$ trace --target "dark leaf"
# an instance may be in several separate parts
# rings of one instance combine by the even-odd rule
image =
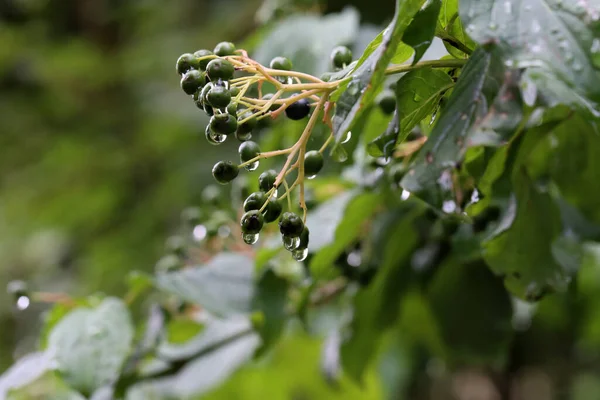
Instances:
[[[390,157],[393,153],[400,131],[400,128],[398,116],[398,112],[395,110],[393,117],[384,133],[376,138],[368,144],[367,149],[370,156],[377,157]]]
[[[261,337],[262,341],[262,345],[259,351],[263,352],[266,350],[278,340],[285,326],[287,319],[286,308],[289,283],[287,280],[277,275],[273,270],[269,268],[264,271],[258,282],[255,297],[253,302],[254,306],[254,310],[261,312],[263,317],[257,330]]]
[[[413,48],[415,53],[413,60],[413,64],[417,63],[422,57],[431,44],[435,34],[436,22],[438,18],[441,6],[441,0],[432,0],[425,5],[415,16],[413,20],[407,29],[403,37],[403,42]]]

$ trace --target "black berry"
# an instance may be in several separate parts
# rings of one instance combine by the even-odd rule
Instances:
[[[272,189],[274,185],[278,174],[275,170],[268,170],[261,173],[261,174],[258,179],[259,183],[259,189],[263,191],[267,192]]]
[[[206,80],[203,73],[195,69],[191,69],[184,74],[181,79],[180,84],[181,87],[184,92],[189,95],[193,95],[201,88],[206,84]]]
[[[269,64],[271,69],[283,70],[287,70],[288,71],[292,70],[292,63],[288,58],[279,56],[272,59]]]
[[[244,211],[257,210],[261,208],[267,200],[267,196],[266,196],[265,192],[260,191],[258,192],[251,193],[248,197],[244,202],[243,207]]]
[[[229,113],[220,113],[212,116],[209,123],[211,128],[214,132],[222,134],[227,135],[231,134],[235,132],[237,128],[237,119]]]
[[[231,95],[228,89],[222,86],[215,85],[210,89],[206,95],[206,102],[210,105],[215,108],[223,108],[227,107],[231,99]]]
[[[382,111],[386,114],[391,114],[395,111],[396,107],[396,99],[394,93],[390,90],[385,90],[377,97],[377,102]]]
[[[257,210],[252,210],[247,212],[242,216],[241,221],[241,229],[243,233],[248,234],[255,234],[259,233],[263,226],[264,222],[264,218],[262,214]]]
[[[310,105],[307,99],[300,99],[289,106],[285,109],[285,113],[288,118],[292,120],[300,120],[304,118],[309,114],[310,110]]]
[[[324,160],[322,154],[317,151],[313,150],[305,153],[304,166],[304,171],[305,175],[310,177],[315,175],[319,173],[322,168],[324,164]]]
[[[279,200],[275,199],[276,198],[271,198],[268,203],[264,211],[264,218],[265,222],[269,223],[274,221],[278,219],[282,212],[282,206]]]
[[[288,237],[299,237],[304,229],[304,224],[302,220],[299,216],[294,213],[290,212],[285,212],[281,217],[279,222],[279,226],[281,234]]]
[[[194,55],[197,59],[200,58],[208,56],[213,55],[213,52],[209,50],[203,49],[202,49],[195,52]],[[209,62],[212,60],[210,59],[205,59],[197,61],[200,70],[205,71]]]
[[[196,58],[193,54],[187,53],[181,55],[178,59],[176,63],[176,69],[178,74],[183,74],[189,70],[194,69],[198,66],[198,61],[197,63]]]
[[[226,81],[232,78],[234,73],[234,67],[229,61],[222,59],[217,58],[210,61],[207,66],[206,69],[207,74],[211,81],[216,81],[219,79]]]
[[[212,173],[217,182],[222,184],[226,184],[230,182],[236,178],[239,174],[239,170],[238,166],[234,164],[230,161],[220,161],[215,164],[212,170]]]
[[[240,158],[241,162],[246,162],[256,157],[260,154],[260,149],[259,145],[255,142],[251,141],[245,141],[239,146],[239,150]]]

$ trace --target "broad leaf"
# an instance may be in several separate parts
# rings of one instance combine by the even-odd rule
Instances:
[[[477,363],[491,363],[502,359],[506,353],[512,336],[512,327],[511,323],[512,313],[511,300],[503,285],[502,280],[494,275],[482,261],[464,265],[451,260],[442,266],[428,289],[428,298],[437,323],[439,332],[445,348],[444,352],[450,361],[455,363],[460,362],[472,364]]]
[[[368,144],[367,150],[369,154],[374,157],[390,157],[393,153],[400,131],[400,128],[398,115],[398,111],[396,110],[393,115],[392,119],[389,123],[386,131]]]
[[[403,289],[409,284],[412,271],[410,264],[410,255],[417,242],[417,237],[412,227],[412,217],[403,213],[390,218],[390,223],[385,231],[387,239],[381,238],[383,251],[379,257],[381,261],[377,275],[368,287],[358,292],[353,301],[354,307],[353,317],[350,328],[350,336],[342,345],[341,354],[344,371],[354,379],[360,382],[371,358],[373,357],[382,334],[393,324],[398,314],[401,299],[404,294]]]
[[[457,43],[460,42],[469,49],[474,49],[476,45],[465,31],[463,23],[459,17],[458,19],[459,7],[459,0],[442,0],[442,4],[438,18],[438,24],[436,28],[436,35],[442,39],[447,50],[452,56],[459,58],[463,58],[467,55],[462,51],[457,48],[463,47]]]
[[[265,270],[257,284],[257,288],[256,295],[254,299],[254,310],[262,312],[262,319],[257,330],[261,337],[262,341],[261,351],[265,350],[270,346],[274,344],[280,336],[285,326],[287,320],[286,307],[289,282],[276,274],[271,268]]]
[[[600,102],[600,75],[598,57],[600,50],[597,19],[600,14],[600,4],[596,2],[583,2],[555,0],[509,0],[505,1],[487,0],[461,0],[460,5],[460,15],[466,26],[468,34],[480,44],[496,44],[500,51],[503,59],[508,66],[518,68],[530,68],[534,71],[540,71],[542,79],[539,81],[538,90],[545,90],[545,85],[554,80],[556,84],[562,84],[562,90],[550,89],[554,96],[564,94],[561,100],[573,103],[573,97],[569,89],[573,90],[584,99],[588,99],[597,104],[586,104],[585,100],[575,102],[596,113],[600,113],[597,103]],[[535,74],[531,78],[537,82]]]
[[[117,378],[125,360],[131,350],[133,335],[133,327],[128,310],[122,301],[114,298],[107,298],[95,308],[77,308],[64,317],[54,328],[51,332],[48,339],[48,350],[53,356],[57,369],[66,381],[74,388],[84,393],[90,394],[100,387],[110,384]]]
[[[426,0],[397,0],[395,16],[383,36],[381,45],[377,47],[362,64],[360,59],[357,68],[349,79],[348,85],[337,101],[335,113],[333,117],[333,128],[335,137],[338,142],[350,131],[356,121],[368,106],[373,102],[377,90],[385,79],[385,71],[401,41],[404,33],[414,16]]]
[[[249,312],[251,308],[251,301],[253,296],[254,262],[246,256],[234,253],[220,253],[207,264],[174,272],[158,273],[156,277],[156,284],[158,288],[176,295],[188,301],[200,305],[211,313],[224,316],[239,313]]]
[[[445,92],[453,86],[452,78],[446,73],[436,69],[428,68],[424,68],[409,72],[401,77],[398,81],[396,87],[397,110],[400,116],[400,133],[398,138],[398,142],[402,142],[416,125],[422,120],[433,113]]]
[[[354,196],[351,192],[347,192],[323,204],[308,216],[307,224],[311,233],[311,243],[315,243],[318,250],[311,261],[310,270],[316,280],[331,274],[333,264],[340,254],[363,233],[362,224],[373,215],[379,205],[379,195],[375,193],[364,193]]]
[[[415,15],[414,19],[406,31],[403,37],[403,42],[412,47],[415,53],[412,63],[414,64],[418,62],[422,57],[431,44],[435,34],[436,22],[437,21],[441,6],[441,0],[431,0]]]
[[[51,354],[39,352],[26,355],[20,359],[10,368],[0,376],[0,399],[5,399],[9,391],[23,387],[34,381],[53,368]]]
[[[315,75],[320,74],[331,69],[329,54],[335,46],[352,43],[358,33],[359,25],[359,15],[355,9],[348,7],[342,12],[321,17],[316,15],[297,15],[286,18],[277,23],[270,33],[266,36],[252,56],[264,65],[268,65],[271,59],[277,56],[286,56],[294,63],[294,69]],[[302,35],[302,40],[298,40],[300,31]]]
[[[486,121],[486,116],[495,110],[489,106],[500,91],[501,81],[504,77],[503,68],[491,54],[479,48],[472,56],[464,68],[451,96],[434,129],[413,163],[409,171],[401,181],[401,186],[406,190],[415,194],[435,207],[441,208],[445,201],[454,201],[453,186],[454,175],[456,166],[461,162],[468,148],[472,145],[470,136],[474,127]]]

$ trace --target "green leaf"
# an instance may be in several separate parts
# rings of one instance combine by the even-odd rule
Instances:
[[[440,12],[441,4],[441,0],[432,0],[425,4],[425,5],[415,16],[413,20],[407,29],[403,37],[403,42],[413,48],[415,53],[412,64],[417,63],[422,57],[431,44],[435,34],[436,23]]]
[[[164,360],[174,362],[193,358],[205,352],[211,351],[211,349],[218,348],[221,344],[252,333],[252,325],[247,317],[239,316],[235,316],[227,319],[222,319],[210,317],[205,321],[203,330],[193,338],[181,343],[171,342],[167,340],[160,343],[156,351],[158,356]]]
[[[254,300],[254,310],[261,311],[263,318],[258,329],[262,342],[260,352],[264,351],[274,344],[282,334],[287,319],[286,308],[288,291],[290,286],[288,281],[278,276],[271,268],[265,270],[257,284],[256,294]]]
[[[160,289],[178,296],[195,304],[199,304],[208,311],[216,315],[226,316],[238,313],[245,313],[250,311],[253,294],[254,272],[254,262],[246,256],[235,253],[220,253],[210,260],[207,264],[174,272],[156,274],[155,284]]]
[[[383,35],[382,42],[363,62],[359,61],[357,68],[349,79],[348,84],[336,103],[335,113],[332,120],[334,134],[338,142],[344,138],[364,111],[373,102],[375,95],[385,78],[385,71],[401,41],[405,31],[414,16],[426,0],[397,0],[395,16]]]
[[[552,254],[552,244],[558,237],[561,231],[561,223],[559,211],[548,193],[544,193],[539,191],[524,170],[518,169],[513,177],[514,195],[511,199],[509,207],[492,238],[484,242],[484,258],[494,272],[504,275],[507,288],[520,297],[530,300],[534,300],[551,290],[564,290],[568,281],[568,277],[565,271],[555,260]]]
[[[584,99],[588,99],[597,104],[580,101],[575,103],[598,115],[597,103],[600,102],[600,75],[598,57],[600,50],[597,19],[600,12],[600,5],[596,2],[567,2],[555,0],[513,0],[501,2],[494,0],[461,0],[460,5],[460,15],[466,26],[470,36],[481,44],[495,44],[499,50],[504,61],[508,66],[516,68],[529,68],[550,78],[539,81],[538,89],[543,92],[546,84],[553,80],[562,84],[562,90],[551,90],[554,96],[563,94],[563,102],[573,103],[573,96],[569,93],[572,89]],[[532,80],[536,82],[537,75],[531,75]]]
[[[476,45],[470,37],[466,33],[461,18],[458,18],[459,8],[459,0],[442,0],[442,6],[438,18],[438,24],[436,28],[436,35],[443,39],[445,47],[450,54],[457,58],[463,58],[467,55],[456,47],[456,40],[463,44],[469,49],[474,49]]]
[[[389,216],[390,223],[385,230],[385,242],[380,244],[383,248],[378,272],[374,279],[369,286],[359,291],[353,300],[354,308],[353,317],[350,327],[350,335],[347,340],[343,342],[341,350],[343,368],[346,373],[358,382],[362,382],[364,373],[377,348],[380,338],[393,323],[397,317],[401,299],[404,295],[404,290],[411,282],[410,277],[413,271],[410,265],[410,257],[412,252],[417,244],[417,236],[412,227],[413,218],[405,213]]]
[[[317,251],[310,264],[310,269],[314,279],[319,280],[331,273],[334,262],[341,253],[363,233],[362,224],[373,215],[379,205],[379,195],[375,193],[364,193],[356,195],[352,192],[346,192],[320,206],[308,216],[307,223],[311,233],[311,246]]]
[[[95,308],[78,308],[72,311],[59,322],[50,333],[48,340],[48,351],[52,353],[58,369],[67,383],[84,394],[89,394],[101,387],[112,383],[119,375],[121,368],[131,349],[134,332],[128,309],[121,300],[114,298],[107,298]]]
[[[52,362],[52,358],[50,354],[43,352],[38,352],[26,355],[21,358],[12,366],[0,376],[0,399],[5,399],[9,391],[23,387],[36,380],[48,371],[53,369]]]
[[[400,134],[397,142],[402,142],[416,125],[422,120],[433,113],[445,91],[452,87],[453,83],[452,78],[446,73],[436,69],[428,68],[424,68],[408,72],[399,79],[396,86],[397,109],[400,114]]]
[[[433,314],[436,319],[441,338],[445,345],[445,354],[452,363],[479,363],[487,364],[501,360],[506,355],[512,335],[512,308],[510,298],[504,287],[501,279],[497,277],[481,262],[462,264],[450,260],[441,266],[428,290],[428,296]]]
[[[471,57],[465,66],[450,98],[430,136],[413,162],[409,171],[401,181],[401,186],[406,190],[413,193],[433,206],[440,209],[445,201],[454,201],[453,188],[453,177],[457,164],[461,162],[468,148],[473,145],[471,141],[471,135],[476,127],[486,122],[490,115],[496,114],[494,108],[489,106],[502,91],[500,86],[504,75],[503,66],[497,62],[493,56],[482,49],[478,49]],[[512,80],[504,83],[512,86]]]
[[[330,60],[330,53],[336,45],[352,43],[358,33],[359,27],[359,14],[354,8],[347,7],[342,12],[329,14],[323,17],[309,14],[303,15],[294,15],[284,19],[277,23],[255,51],[252,57],[264,65],[268,65],[271,59],[277,56],[286,56],[293,62],[295,70],[318,76],[322,73],[331,69]],[[298,33],[302,33],[302,40],[298,40]]]
[[[392,154],[396,144],[400,131],[398,113],[396,110],[385,132],[370,142],[367,147],[368,154],[374,157],[390,157]]]

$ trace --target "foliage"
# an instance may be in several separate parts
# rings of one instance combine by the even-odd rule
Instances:
[[[594,368],[600,359],[598,296],[600,285],[600,199],[596,187],[600,177],[599,152],[600,3],[569,0],[395,0],[396,11],[388,26],[361,48],[357,44],[368,29],[359,25],[355,8],[329,14],[289,15],[262,27],[255,59],[251,48],[206,53],[182,56],[176,66],[184,81],[196,77],[191,104],[214,116],[205,133],[211,144],[241,140],[241,163],[229,162],[225,174],[215,166],[213,173],[222,186],[206,186],[198,203],[183,212],[179,233],[167,241],[167,254],[157,263],[154,275],[134,274],[122,299],[101,294],[81,299],[59,294],[20,290],[15,295],[17,307],[25,299],[56,302],[46,322],[38,351],[22,358],[0,377],[0,398],[25,399],[38,397],[147,399],[246,398],[436,398],[433,388],[467,398],[467,389],[482,386],[499,397],[543,398],[544,390],[569,392],[571,398],[585,400],[588,387],[599,387],[600,377]],[[266,221],[271,201],[280,201],[284,211],[296,213],[293,225],[284,213],[279,225]],[[305,176],[305,154],[311,149],[325,157],[325,167]],[[353,46],[355,62],[347,63],[328,58],[337,45]],[[204,61],[234,66],[237,74],[216,78],[218,72],[199,66]],[[232,115],[237,131],[220,132],[213,121]],[[287,56],[298,70],[266,65],[275,56]],[[302,28],[307,30],[307,43],[289,44]],[[440,40],[447,51],[435,54],[429,47]],[[226,103],[207,95],[217,86]],[[260,173],[276,170],[266,187]],[[249,225],[249,215],[261,221],[258,227]]]

